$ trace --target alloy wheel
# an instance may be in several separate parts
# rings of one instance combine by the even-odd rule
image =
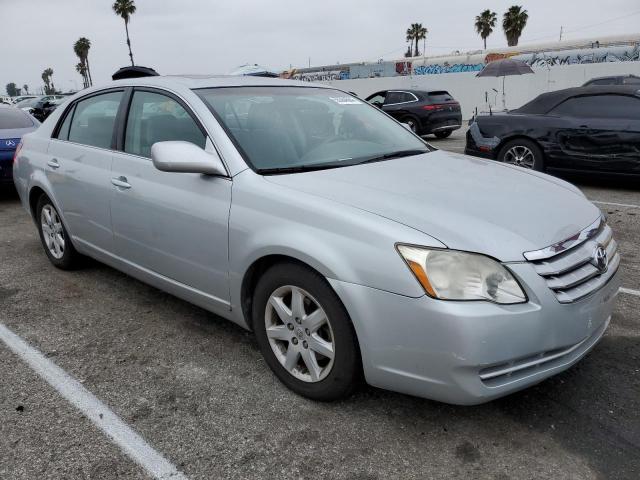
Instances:
[[[65,244],[64,232],[61,220],[54,207],[47,203],[41,210],[41,225],[44,241],[49,252],[54,258],[59,260],[64,256]]]
[[[535,161],[535,157],[532,151],[528,147],[520,145],[516,145],[511,148],[505,153],[504,158],[504,162],[510,164],[518,166],[529,169],[533,169]]]
[[[278,288],[271,294],[268,300],[265,313],[265,324],[268,341],[278,361],[291,375],[300,380],[313,383],[323,380],[330,372],[334,364],[335,350],[334,336],[329,319],[320,304],[307,291],[295,286],[287,285]]]

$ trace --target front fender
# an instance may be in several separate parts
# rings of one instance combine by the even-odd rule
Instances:
[[[399,241],[421,245],[444,248],[442,243],[419,231],[378,215],[327,199],[322,199],[267,182],[252,172],[234,177],[232,201],[229,224],[229,251],[230,293],[232,309],[241,304],[241,292],[243,279],[252,265],[261,258],[272,255],[286,256],[307,264],[327,278],[362,285],[411,297],[421,297],[424,292],[396,250],[395,244]]]

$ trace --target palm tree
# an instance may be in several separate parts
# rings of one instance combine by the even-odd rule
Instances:
[[[49,67],[43,71],[41,77],[45,84],[45,94],[51,94],[55,93],[55,87],[52,80],[53,70]]]
[[[502,25],[509,46],[517,46],[520,35],[521,36],[522,32],[526,25],[528,18],[528,14],[526,10],[523,10],[521,6],[511,6],[508,11],[504,13]]]
[[[484,48],[486,51],[486,40],[488,36],[492,33],[497,21],[497,14],[486,8],[480,15],[476,16],[475,23],[475,27],[476,31],[481,37],[484,43]]]
[[[83,88],[87,88],[89,86],[88,83],[87,68],[85,63],[81,61],[81,62],[77,63],[76,66],[76,71],[82,76],[83,80]]]
[[[416,41],[415,55],[413,56],[419,56],[418,43],[421,40],[427,39],[426,38],[427,33],[428,35],[428,30],[420,24],[417,24]],[[425,53],[423,50],[423,54]]]
[[[76,68],[83,77],[84,88],[86,88],[92,85],[92,81],[89,64],[88,55],[91,44],[90,40],[85,37],[81,37],[75,42],[74,47],[74,51],[80,60],[80,62],[84,67],[81,72]]]
[[[136,12],[136,8],[134,0],[116,0],[112,7],[114,12],[124,20],[126,33],[127,43],[129,50],[129,54],[132,66],[135,66],[132,53],[131,46],[128,29],[128,24],[130,20],[130,16]]]
[[[23,89],[26,95],[30,94],[29,93],[29,88],[27,84],[24,84],[23,87]]]
[[[414,56],[419,56],[419,41],[427,37],[428,30],[418,23],[413,23],[410,27],[406,32],[406,40],[411,43],[409,50],[410,51],[414,41],[415,41],[415,45]]]

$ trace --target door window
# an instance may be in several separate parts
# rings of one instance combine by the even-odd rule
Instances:
[[[154,143],[165,141],[186,141],[205,148],[206,137],[193,118],[177,101],[166,95],[147,91],[135,91],[133,97],[128,115],[125,137],[124,150],[129,153],[145,157],[151,157],[151,148]]]
[[[367,101],[372,104],[377,106],[381,106],[384,104],[385,100],[386,92],[375,93],[372,97],[368,97]]]
[[[77,143],[103,148],[111,148],[113,132],[117,113],[123,92],[111,92],[104,94],[97,95],[84,100],[79,101],[76,105],[69,127],[68,140]]]
[[[415,101],[415,98],[410,94],[406,92],[398,92],[392,91],[387,93],[386,103],[387,105]]]
[[[632,119],[640,120],[640,99],[632,96],[620,95],[593,95],[576,97],[568,99],[553,109],[551,113],[555,115],[590,118],[609,118]]]

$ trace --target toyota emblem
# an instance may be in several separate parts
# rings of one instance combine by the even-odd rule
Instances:
[[[593,264],[598,270],[601,274],[607,271],[608,265],[608,259],[606,250],[602,246],[598,246],[595,251],[593,255]]]

